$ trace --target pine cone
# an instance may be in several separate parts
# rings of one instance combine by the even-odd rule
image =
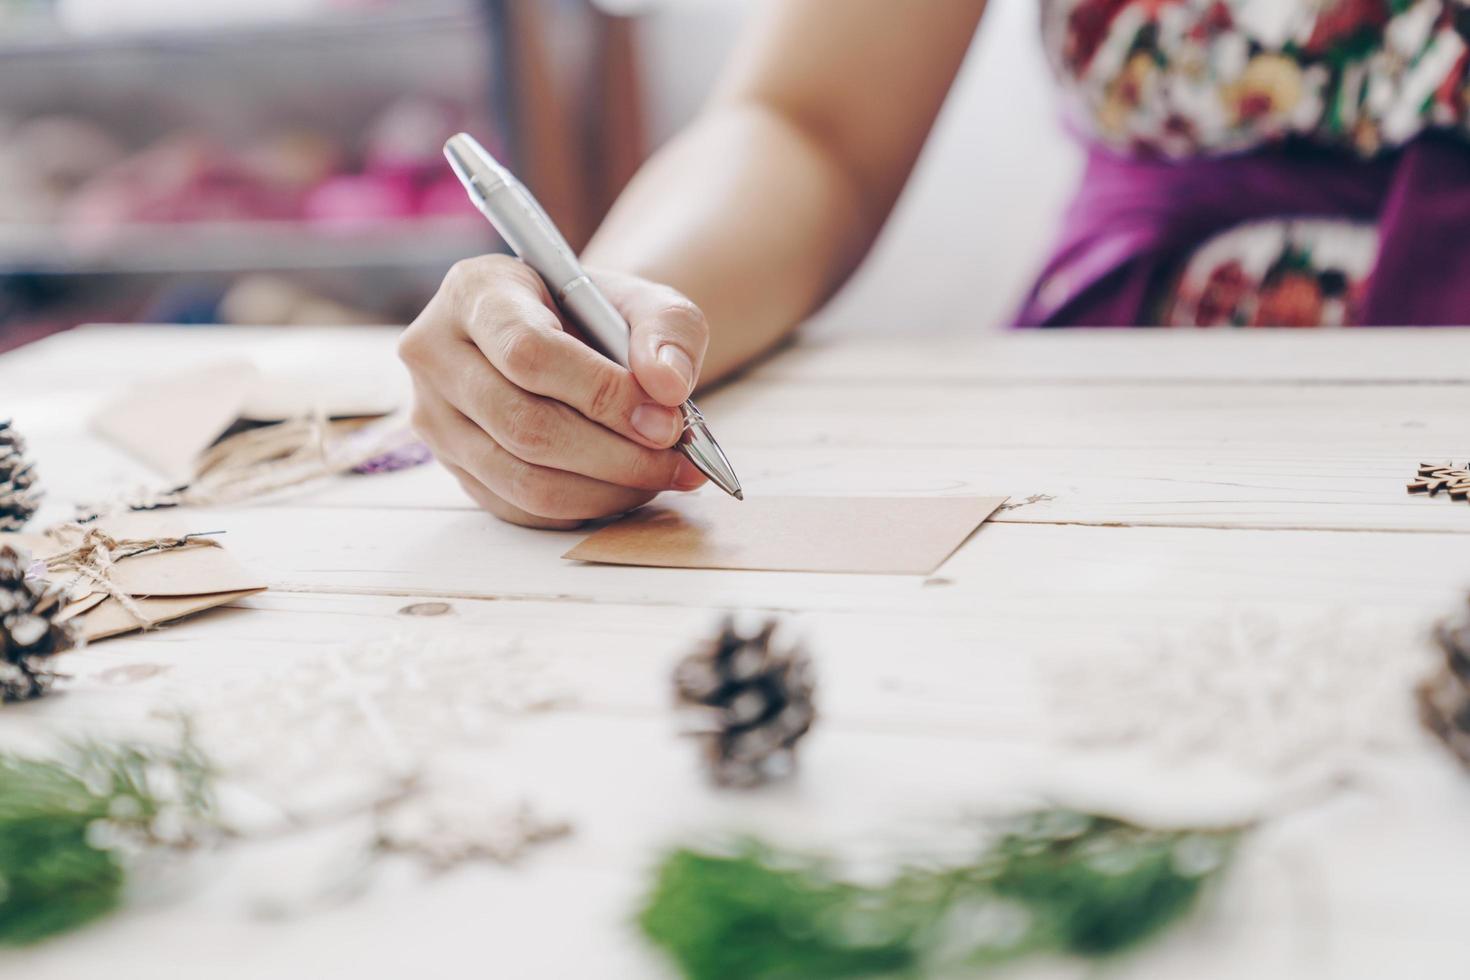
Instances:
[[[1421,719],[1424,725],[1444,742],[1466,767],[1470,767],[1470,620],[1452,624],[1441,624],[1436,630],[1435,638],[1446,659],[1445,666],[1420,685],[1417,692]]]
[[[76,628],[69,622],[57,622],[56,617],[64,606],[64,597],[60,591],[44,583],[26,578],[28,557],[8,546],[0,547],[0,703],[29,700],[45,694],[55,677],[43,664],[47,658],[73,648],[77,642]]]
[[[814,677],[809,656],[798,645],[777,643],[777,622],[769,621],[755,634],[740,633],[732,617],[725,619],[718,636],[704,648],[686,657],[675,670],[674,683],[678,705],[700,719],[688,733],[703,740],[710,774],[716,783],[728,786],[753,786],[794,769],[796,744],[816,719],[813,701]]]
[[[8,421],[0,421],[0,531],[20,531],[39,507],[39,493],[34,487],[33,467],[25,458],[25,443]]]

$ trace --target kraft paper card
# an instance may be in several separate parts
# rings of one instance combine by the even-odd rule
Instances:
[[[184,374],[156,379],[130,390],[104,406],[94,419],[94,430],[169,479],[181,483],[192,478],[196,458],[239,419],[241,409],[260,379],[255,367],[246,361],[228,361],[206,366]]]
[[[90,642],[145,628],[152,628],[265,590],[267,583],[241,565],[222,547],[201,545],[117,558],[109,573],[114,586],[133,599],[143,623],[112,596],[85,582],[79,582],[61,616],[78,621],[83,636]],[[186,532],[151,515],[131,515],[98,523],[112,537],[122,542],[182,537]],[[68,528],[56,535],[30,534],[0,534],[0,545],[10,544],[28,552],[33,560],[39,563],[80,545],[84,531]],[[45,576],[62,585],[77,580],[75,573],[63,571]],[[136,546],[127,546],[119,551],[136,550]]]
[[[333,374],[329,368],[312,375],[263,374],[249,360],[237,359],[206,364],[175,374],[152,379],[123,393],[99,410],[92,424],[97,432],[171,480],[181,484],[193,478],[202,453],[239,423],[267,424],[319,416],[336,419],[381,417],[396,411],[400,400],[397,386],[380,377]]]
[[[652,504],[592,534],[562,557],[573,560],[635,566],[809,572],[926,575],[936,571],[1007,498],[954,497],[882,498],[749,497],[743,502],[710,493]]]
[[[170,597],[156,596],[135,600],[147,622],[147,628],[151,629],[262,592],[261,588],[203,595]],[[89,643],[136,631],[144,627],[114,599],[109,597],[84,614],[80,621],[83,634]]]

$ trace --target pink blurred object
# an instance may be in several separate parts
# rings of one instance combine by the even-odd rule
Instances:
[[[420,194],[418,202],[418,212],[424,216],[477,218],[478,213],[470,202],[462,184],[449,172],[426,186]]]
[[[275,132],[245,150],[241,158],[246,166],[263,178],[281,186],[299,189],[303,192],[344,169],[342,150],[334,140],[323,134],[300,128]]]
[[[300,193],[271,182],[213,144],[194,136],[171,137],[99,174],[80,189],[65,208],[65,224],[73,240],[80,245],[105,245],[130,224],[208,221],[289,220],[300,215]]]
[[[323,182],[307,195],[303,212],[308,220],[331,228],[356,230],[389,222],[407,220],[416,215],[416,183],[407,175],[366,174],[362,175],[338,175]]]

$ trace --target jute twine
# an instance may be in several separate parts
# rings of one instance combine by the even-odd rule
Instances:
[[[358,422],[330,420],[320,416],[287,421],[244,431],[218,442],[200,458],[192,482],[169,490],[137,494],[97,508],[84,508],[84,523],[119,511],[145,511],[187,506],[215,506],[236,504],[345,473],[409,442],[413,437],[404,420],[395,416],[365,426]]]
[[[72,576],[63,587],[63,595],[75,595],[77,587],[84,584],[94,591],[102,591],[115,600],[145,630],[152,625],[136,602],[136,597],[120,587],[113,578],[114,568],[122,560],[150,553],[219,546],[218,542],[204,535],[221,532],[207,532],[179,537],[129,538],[118,539],[95,527],[88,528],[78,524],[64,524],[46,530],[46,535],[65,545],[68,535],[80,535],[79,543],[67,550],[48,557],[44,562],[47,572],[57,576]]]

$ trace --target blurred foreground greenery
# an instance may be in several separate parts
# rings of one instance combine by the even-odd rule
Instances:
[[[167,750],[136,746],[81,743],[66,746],[57,758],[31,758],[0,752],[0,946],[32,943],[75,928],[108,913],[120,903],[127,872],[127,856],[155,844],[186,845],[189,829],[209,807],[209,771],[192,746]]]
[[[689,980],[822,980],[853,977],[915,977],[975,970],[1044,951],[1098,957],[1128,950],[1160,932],[1191,909],[1205,886],[1227,867],[1240,830],[1152,831],[1113,819],[1065,811],[1047,811],[1012,822],[970,865],[941,868],[907,868],[885,883],[867,884],[844,879],[820,859],[784,853],[749,839],[722,854],[680,849],[664,859],[639,922],[646,936],[669,953]]]

